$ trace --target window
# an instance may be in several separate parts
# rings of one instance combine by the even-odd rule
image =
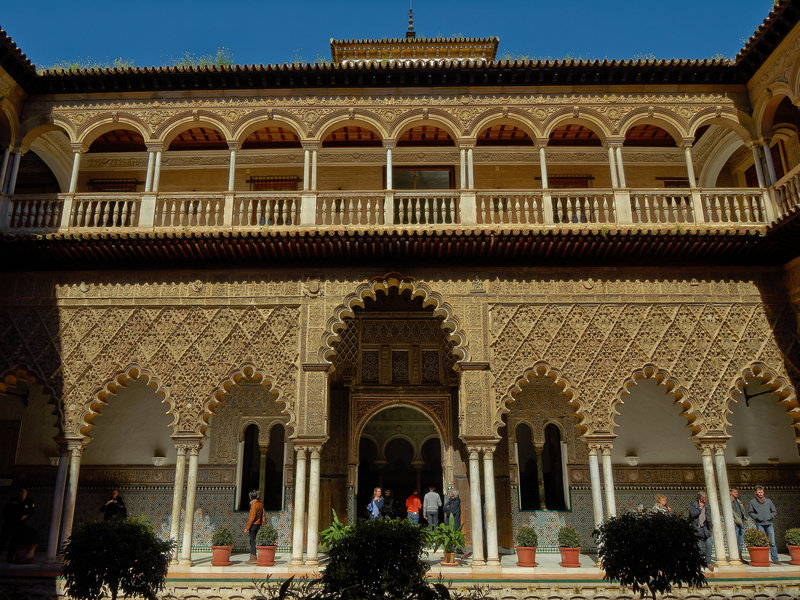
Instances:
[[[299,189],[299,177],[295,176],[252,176],[246,180],[249,185],[250,191],[295,191]]]
[[[519,424],[516,428],[517,455],[519,475],[519,490],[520,510],[540,510],[540,503],[539,480],[536,451],[533,443],[532,432],[529,426],[525,424]]]
[[[245,429],[243,446],[239,494],[239,503],[238,510],[249,510],[249,491],[258,489],[266,511],[278,511],[282,509],[283,499],[284,441],[285,432],[284,427],[280,424],[273,425],[270,430],[268,447],[262,448],[258,442],[259,427],[255,424],[251,424]]]
[[[454,189],[454,167],[443,166],[441,167],[430,167],[422,169],[413,167],[393,167],[392,174],[393,188],[397,190],[431,190]]]

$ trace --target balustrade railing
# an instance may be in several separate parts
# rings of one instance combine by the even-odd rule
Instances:
[[[759,189],[733,189],[729,190],[718,190],[702,191],[701,199],[704,215],[704,222],[711,223],[754,224],[767,223],[763,192]]]
[[[170,194],[158,195],[154,223],[155,227],[223,227],[225,194]]]
[[[507,190],[500,190],[496,191],[480,191],[476,193],[477,216],[477,224],[545,224],[545,217],[542,192]]]
[[[776,205],[777,217],[783,216],[792,210],[800,204],[800,165],[798,165],[778,181],[773,189],[773,197]]]
[[[694,222],[694,218],[691,191],[687,190],[649,190],[645,191],[637,190],[631,192],[631,209],[633,223],[652,224],[689,223]]]
[[[13,229],[37,230],[48,229],[57,229],[60,224],[63,206],[63,199],[54,194],[45,196],[18,196],[9,198],[8,228]]]
[[[458,192],[450,191],[445,192],[431,191],[423,192],[395,192],[393,200],[393,223],[400,225],[427,225],[454,224],[460,222],[459,202],[460,198]]]
[[[348,191],[333,193],[318,193],[317,198],[317,225],[384,225],[384,202],[385,196],[383,192]]]
[[[556,224],[599,224],[614,223],[616,219],[615,212],[615,198],[612,190],[552,190],[551,195],[553,210],[553,217]]]
[[[299,224],[300,197],[298,193],[293,194],[277,192],[273,193],[237,193],[233,199],[232,226],[237,227],[255,227],[290,226]]]
[[[139,210],[141,196],[132,194],[103,193],[105,194],[87,194],[76,195],[72,198],[69,224],[70,228],[97,228],[116,229],[136,227],[138,223]]]

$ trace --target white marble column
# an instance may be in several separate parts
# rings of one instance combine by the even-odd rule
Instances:
[[[306,469],[306,449],[298,446],[295,466],[294,491],[294,503],[292,545],[292,552],[291,565],[303,565],[304,527],[305,497]]]
[[[467,150],[467,177],[468,189],[474,189],[474,173],[473,152],[473,148],[469,147]]]
[[[619,187],[619,183],[616,164],[614,147],[612,145],[608,145],[608,153],[610,173],[612,185],[613,189]]]
[[[258,487],[260,500],[263,502],[265,498],[266,486],[266,474],[267,456],[269,445],[267,444],[259,444],[259,483]]]
[[[698,186],[697,185],[695,173],[693,164],[692,151],[692,143],[685,143],[683,147],[684,151],[686,165],[687,171],[687,178],[688,178],[690,187],[694,188]]]
[[[318,540],[320,489],[320,448],[314,448],[310,450],[309,473],[308,515],[307,532],[307,553],[305,565],[318,565]]]
[[[764,159],[767,167],[767,171],[769,175],[769,185],[774,185],[778,180],[770,146],[768,140],[762,140],[762,150],[764,155]]]
[[[393,189],[393,173],[392,146],[386,143],[386,189],[389,190]]]
[[[68,442],[69,464],[68,486],[66,490],[66,495],[61,526],[61,541],[66,542],[71,535],[78,489],[80,466],[83,447],[82,441],[73,440]]]
[[[603,509],[602,492],[598,459],[598,454],[600,451],[598,444],[589,444],[589,463],[591,490],[595,528],[603,523]]]
[[[76,192],[78,181],[81,160],[83,151],[79,144],[78,146],[73,146],[73,161],[68,193],[72,194]]]
[[[487,553],[486,560],[488,566],[495,567],[500,567],[498,541],[497,524],[497,513],[495,493],[495,480],[493,466],[493,459],[494,451],[490,448],[483,449],[484,483],[484,492],[486,519],[486,537]]]
[[[20,162],[22,155],[22,151],[20,150],[13,154],[10,167],[10,172],[8,178],[6,192],[9,195],[13,195],[15,192],[16,185]]]
[[[539,140],[539,155],[540,171],[542,184],[542,188],[545,189],[549,188],[547,171],[546,154],[546,150],[547,140]]]
[[[624,165],[622,157],[622,146],[618,144],[615,148],[616,158],[619,180],[619,185],[623,188],[627,187],[624,168]]]
[[[59,459],[53,499],[47,551],[46,557],[48,561],[55,561],[59,550],[59,530],[61,522],[67,475],[70,461],[70,455],[62,451],[60,455]]]
[[[11,150],[10,146],[5,148],[3,155],[2,162],[0,162],[0,194],[4,194],[6,187],[6,175],[8,171],[8,167],[9,161],[11,154]]]
[[[149,149],[148,154],[148,159],[144,192],[146,193],[151,191],[153,178],[155,158],[155,151]]]
[[[305,147],[304,152],[304,156],[303,179],[303,191],[308,191],[310,188],[310,149]]]
[[[730,499],[730,489],[724,453],[726,445],[721,443],[714,446],[714,457],[721,504],[725,525],[726,540],[728,545],[729,563],[732,565],[741,565],[742,563],[738,554],[738,544],[733,513],[732,503]]]
[[[311,154],[310,189],[315,191],[317,188],[317,166],[318,152],[317,148],[313,148]]]
[[[712,525],[712,533],[715,549],[715,563],[723,566],[728,564],[724,544],[724,538],[719,499],[717,493],[717,489],[715,481],[712,452],[712,446],[708,444],[702,444],[701,447],[703,467],[709,508],[710,508]]]
[[[182,444],[176,444],[177,455],[174,481],[173,486],[173,495],[171,519],[170,530],[170,538],[175,541],[172,563],[177,564],[180,554],[180,547],[178,541],[180,530],[180,519],[183,497],[186,460],[186,445]]]
[[[613,479],[613,472],[611,460],[611,453],[612,447],[610,444],[602,445],[602,461],[605,491],[606,495],[606,508],[608,517],[612,517],[616,516],[615,489]]]
[[[481,482],[480,475],[480,462],[479,449],[475,447],[468,447],[469,457],[470,513],[471,524],[473,557],[472,566],[481,566],[485,565],[483,543],[483,523],[480,486]]]
[[[158,149],[156,152],[153,181],[151,190],[153,193],[157,193],[159,188],[160,174],[162,158],[162,150]]]
[[[228,144],[230,152],[229,165],[228,182],[228,186],[227,191],[234,191],[235,185],[236,159],[236,154],[238,147],[238,143],[234,141],[229,141]]]
[[[194,517],[194,512],[196,500],[196,493],[198,473],[199,455],[199,444],[188,446],[189,458],[184,523],[183,540],[181,553],[180,564],[189,566],[193,565],[191,556],[192,548]]]
[[[759,187],[763,188],[767,187],[765,180],[759,149],[757,143],[754,141],[748,143],[752,152],[754,160],[754,165],[756,169],[757,178]]]
[[[461,189],[467,189],[466,174],[466,148],[462,147],[459,152],[460,164],[460,178],[459,185]]]

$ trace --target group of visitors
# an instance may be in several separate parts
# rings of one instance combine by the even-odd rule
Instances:
[[[738,546],[738,555],[742,558],[743,540],[747,517],[751,518],[755,524],[756,528],[766,534],[769,540],[771,560],[773,564],[780,564],[775,539],[775,534],[773,522],[777,513],[774,503],[765,496],[765,488],[760,485],[755,488],[754,496],[750,501],[746,509],[743,503],[739,498],[739,489],[731,488],[729,492]],[[711,565],[711,559],[713,550],[711,513],[708,508],[707,494],[701,490],[689,507],[689,515],[694,520],[695,532],[701,552],[705,558],[706,565]],[[668,506],[666,497],[659,493],[655,498],[655,503],[652,509],[655,512],[669,513],[673,509]]]
[[[405,500],[405,510],[407,519],[414,524],[419,524],[421,515],[427,523],[429,529],[433,529],[439,524],[439,511],[442,507],[444,514],[444,522],[448,523],[452,515],[455,527],[460,527],[461,521],[461,501],[457,490],[450,489],[444,504],[434,485],[429,487],[428,491],[421,500],[419,496],[419,490],[414,490]],[[391,489],[382,490],[379,486],[373,489],[373,495],[366,507],[370,520],[389,517],[400,517],[400,507],[396,503]]]

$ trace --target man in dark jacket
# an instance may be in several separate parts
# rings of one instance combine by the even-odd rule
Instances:
[[[124,500],[119,494],[118,489],[113,489],[110,497],[105,501],[100,510],[104,513],[104,520],[110,520],[116,518],[123,519],[127,517],[127,511]]]
[[[774,564],[780,564],[777,551],[773,523],[777,511],[773,503],[770,499],[765,497],[765,491],[764,487],[759,485],[755,489],[755,496],[750,502],[748,506],[748,514],[754,521],[757,528],[769,537],[771,560]]]
[[[17,539],[26,522],[35,513],[35,504],[29,496],[26,488],[21,487],[18,496],[10,501],[3,510],[3,523],[2,532],[0,532],[0,550],[5,547],[7,548],[7,562],[13,562],[15,549]]]
[[[689,514],[694,519],[695,531],[701,553],[705,558],[705,566],[710,568],[713,548],[712,534],[711,532],[712,526],[710,510],[707,503],[707,494],[702,491],[697,494],[696,500],[691,503],[689,509]]]
[[[736,488],[730,488],[730,496],[732,507],[733,517],[737,539],[738,550],[740,559],[742,557],[743,537],[745,526],[745,521],[746,517],[745,508],[741,500],[739,500],[739,490]]]

